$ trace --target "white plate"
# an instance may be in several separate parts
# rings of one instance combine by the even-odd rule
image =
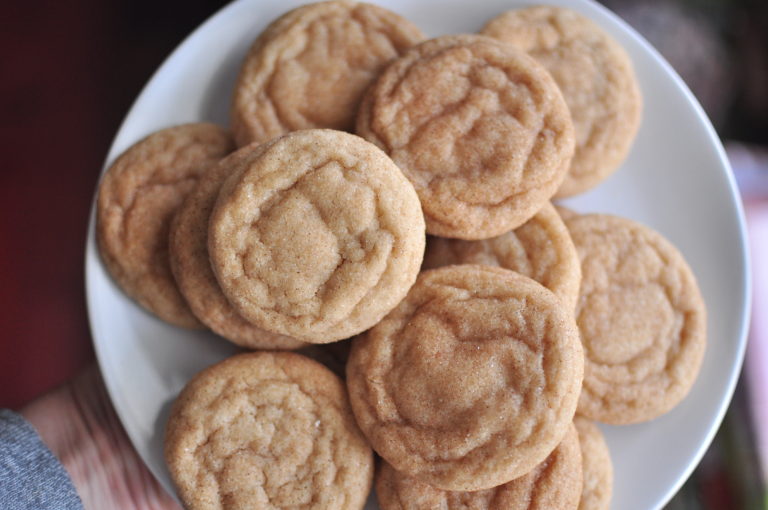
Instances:
[[[571,8],[588,16],[612,34],[630,52],[644,97],[643,123],[631,153],[623,167],[599,187],[568,202],[576,210],[610,212],[642,221],[664,234],[683,252],[698,278],[708,309],[709,344],[699,379],[684,402],[668,414],[650,423],[621,427],[604,427],[615,466],[614,508],[627,510],[659,508],[671,497],[690,474],[711,441],[730,400],[743,359],[749,308],[749,276],[743,213],[724,151],[703,111],[679,77],[645,40],[605,8],[585,0],[554,0],[549,3]],[[168,325],[147,314],[123,295],[107,274],[96,250],[92,213],[86,249],[86,281],[89,315],[97,356],[113,403],[134,446],[161,483],[171,491],[171,484],[162,457],[162,433],[170,403],[189,378],[199,370],[235,352],[227,343],[206,333],[191,333]],[[138,139],[158,129],[184,122],[205,120],[226,124],[232,86],[242,57],[255,36],[274,18],[302,2],[298,0],[238,0],[220,11],[189,36],[158,70],[130,110],[110,149],[107,164]],[[406,16],[431,35],[477,31],[487,19],[507,9],[532,3],[513,0],[485,0],[468,3],[464,0],[380,0],[382,4]]]

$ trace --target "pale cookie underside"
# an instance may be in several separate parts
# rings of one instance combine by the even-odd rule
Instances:
[[[556,191],[563,179],[574,149],[573,128],[568,110],[556,85],[545,69],[525,54],[490,38],[472,35],[438,37],[412,48],[388,67],[369,90],[361,105],[357,123],[357,133],[384,148],[413,183],[421,198],[429,234],[466,239],[482,239],[500,235],[520,225],[533,216]]]
[[[494,487],[528,472],[545,459],[562,438],[571,422],[581,384],[583,357],[573,317],[550,291],[531,279],[510,271],[494,267],[465,265],[445,267],[423,272],[405,300],[379,324],[355,341],[347,368],[347,381],[355,416],[374,449],[398,470],[431,485],[448,490],[478,490]]]
[[[354,135],[328,130],[306,130],[292,133],[270,143],[263,154],[234,172],[222,187],[209,227],[209,254],[218,280],[227,298],[245,318],[263,328],[313,343],[326,343],[352,336],[374,325],[404,297],[417,275],[423,256],[425,238],[423,217],[417,195],[408,181],[386,155],[373,145]]]
[[[706,309],[694,276],[684,259],[675,247],[655,231],[631,220],[607,215],[592,214],[578,216],[566,221],[581,260],[582,270],[582,284],[576,314],[585,351],[585,377],[578,413],[597,421],[616,424],[634,423],[652,419],[670,410],[688,393],[698,374],[706,345]]]
[[[381,7],[369,4],[343,1],[330,1],[306,5],[291,11],[271,24],[255,42],[244,62],[235,90],[232,112],[233,129],[239,146],[254,141],[262,142],[293,130],[313,128],[330,128],[351,131],[354,126],[354,117],[363,92],[385,64],[408,48],[424,39],[422,32],[406,19]]]
[[[252,324],[240,316],[226,299],[219,286],[209,261],[207,245],[209,217],[214,206],[222,183],[243,159],[258,154],[258,150],[247,147],[232,154],[208,170],[200,179],[177,213],[172,224],[169,241],[171,267],[178,286],[195,316],[215,333],[243,347],[254,349],[293,349],[303,346],[305,342],[267,331]]]
[[[189,308],[176,286],[170,267],[168,256],[168,234],[172,217],[187,195],[194,187],[200,175],[233,149],[233,143],[228,133],[221,127],[204,122],[173,127],[156,132],[132,146],[119,157],[106,172],[100,185],[97,206],[97,239],[103,262],[115,280],[126,293],[144,307],[162,319],[176,325],[193,328],[202,327]]]
[[[583,471],[583,487],[578,510],[609,510],[613,485],[613,467],[609,449],[601,431],[594,423],[583,417],[578,416],[573,420],[577,430],[582,453]]]
[[[296,352],[321,363],[328,368],[334,373],[343,379],[346,377],[345,370],[351,347],[352,338],[344,340],[325,344],[310,344]]]
[[[292,508],[330,508],[346,510],[359,510],[363,506],[371,486],[373,471],[372,453],[354,422],[342,382],[323,366],[296,354],[263,352],[238,355],[205,370],[188,383],[174,404],[166,429],[165,455],[172,478],[185,507],[190,510],[233,508],[287,509]]]
[[[556,211],[564,222],[573,218],[579,215],[580,213],[574,210],[559,204],[556,204],[555,207]]]
[[[428,239],[424,260],[423,269],[429,269],[454,264],[477,264],[503,267],[532,278],[551,290],[571,309],[575,309],[578,297],[581,274],[579,259],[569,233],[558,213],[551,203],[546,203],[538,213],[525,223],[516,229],[500,236],[486,240],[470,241],[432,237]]]
[[[577,510],[581,496],[582,478],[581,453],[577,435],[574,427],[570,427],[562,441],[546,459],[529,473],[497,487],[480,491],[466,492],[444,491],[398,472],[383,460],[376,478],[376,491],[381,510],[430,510],[434,509],[451,510]]]
[[[549,71],[557,83],[569,108],[574,126],[576,141],[576,150],[567,175],[556,196],[565,197],[581,193],[597,185],[617,169],[626,157],[639,128],[641,116],[642,98],[630,59],[621,46],[601,28],[585,17],[571,10],[548,6],[537,6],[505,12],[490,21],[480,32],[511,44],[531,55]]]

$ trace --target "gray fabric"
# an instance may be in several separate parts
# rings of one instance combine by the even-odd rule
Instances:
[[[34,429],[23,417],[9,410],[0,409],[0,509],[7,510],[84,510],[81,501],[64,467],[42,441]]]

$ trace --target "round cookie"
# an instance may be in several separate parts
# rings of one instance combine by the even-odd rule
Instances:
[[[374,449],[399,472],[440,489],[455,491],[473,491],[495,487],[530,472],[554,450],[571,424],[579,394],[583,368],[583,356],[573,315],[552,292],[533,280],[503,268],[457,264],[423,272],[407,296],[385,319],[354,341],[347,367],[347,384],[356,420]]]
[[[361,510],[371,488],[373,473],[373,454],[354,421],[342,381],[322,365],[295,353],[277,352],[260,352],[236,355],[202,371],[187,384],[174,403],[166,426],[164,452],[170,473],[180,498],[188,510],[240,508],[291,508],[310,507],[320,509]]]
[[[397,472],[387,463],[383,461],[376,477],[376,492],[381,510],[469,510],[576,510],[579,505],[582,483],[582,461],[578,437],[575,428],[571,426],[562,441],[546,459],[529,473],[497,487],[475,492],[461,492],[443,491]]]
[[[99,188],[96,231],[98,244],[104,264],[123,291],[145,308],[167,322],[187,328],[201,328],[202,324],[194,316],[175,284],[168,258],[168,234],[173,215],[194,187],[200,175],[235,148],[227,131],[216,125],[205,123],[194,123],[164,129],[152,134],[135,144],[118,157],[105,173]]]
[[[566,221],[581,261],[582,281],[576,315],[584,348],[585,360],[584,384],[578,407],[579,414],[602,423],[627,424],[651,420],[670,410],[685,397],[696,379],[703,357],[706,341],[706,309],[694,276],[683,257],[672,244],[650,228],[628,219],[602,214],[578,215]]]
[[[244,159],[258,153],[258,149],[244,148],[233,153],[208,170],[200,179],[195,188],[186,199],[176,214],[171,226],[169,241],[169,252],[171,268],[179,289],[196,317],[214,332],[240,346],[251,349],[296,349],[306,344],[290,337],[266,331],[248,322],[235,311],[221,291],[209,261],[207,245],[209,219],[223,182]]]
[[[575,309],[581,276],[579,259],[569,233],[554,206],[547,202],[542,209],[532,218],[516,229],[500,236],[486,240],[469,241],[432,237],[428,239],[422,269],[429,269],[454,264],[476,264],[497,266],[512,270],[534,279],[554,292],[571,310]]]
[[[577,415],[574,420],[582,453],[583,481],[579,510],[609,510],[613,485],[613,467],[609,450],[602,432],[594,423]]]
[[[491,38],[474,35],[438,37],[415,46],[387,67],[363,98],[357,120],[357,133],[384,149],[412,182],[422,202],[428,233],[439,236],[474,240],[497,236],[519,226],[532,217],[557,190],[565,176],[574,148],[573,127],[567,107],[555,82],[542,66],[522,52]]]
[[[403,298],[415,280],[422,262],[425,242],[424,222],[418,198],[412,186],[395,165],[381,150],[357,136],[333,130],[304,130],[291,133],[268,143],[263,151],[238,166],[222,187],[209,224],[209,254],[213,268],[224,294],[243,317],[262,328],[312,343],[326,343],[350,337],[372,327]]]
[[[617,169],[626,157],[637,133],[641,121],[642,98],[630,59],[621,46],[601,28],[583,16],[571,10],[550,6],[537,6],[506,12],[489,21],[480,33],[511,44],[529,54],[546,67],[557,83],[568,105],[575,129],[576,149],[569,171],[555,197],[572,196],[594,187]]]
[[[406,19],[384,8],[370,4],[347,1],[328,1],[304,5],[289,12],[276,20],[257,38],[245,59],[235,89],[231,114],[232,127],[239,146],[255,141],[262,142],[290,131],[312,128],[329,128],[352,131],[359,101],[367,87],[385,64],[408,48],[424,39],[422,32]]]

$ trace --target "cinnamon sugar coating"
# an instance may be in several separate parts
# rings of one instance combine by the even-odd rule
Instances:
[[[554,450],[571,424],[581,384],[583,357],[573,316],[551,292],[533,280],[503,268],[457,264],[423,272],[405,300],[381,322],[354,341],[347,367],[347,383],[353,409],[359,425],[375,450],[398,471],[444,490],[474,491],[494,487],[528,473]]]
[[[376,491],[381,510],[430,510],[434,509],[453,510],[574,510],[578,508],[582,484],[581,450],[575,428],[571,426],[562,441],[546,459],[529,473],[497,487],[476,492],[456,492],[440,490],[395,471],[388,463],[383,462],[376,476]]]
[[[572,117],[576,140],[576,150],[566,177],[555,197],[571,196],[592,189],[616,170],[625,159],[636,136],[641,121],[642,97],[630,58],[622,47],[606,32],[592,21],[572,10],[551,6],[536,6],[506,12],[490,20],[482,30],[482,34],[496,38],[528,53],[544,66],[551,74],[562,92]]]
[[[376,5],[340,0],[307,4],[292,10],[276,20],[257,38],[244,61],[236,86],[232,110],[232,125],[238,145],[265,141],[293,130],[316,128],[328,128],[353,131],[356,109],[364,91],[385,64],[425,38],[422,32],[409,21],[393,12]]]
[[[582,282],[576,314],[585,353],[585,375],[578,413],[597,421],[614,424],[627,424],[651,420],[669,411],[687,395],[698,375],[706,345],[706,309],[694,275],[680,252],[666,239],[648,227],[629,219],[603,214],[578,215],[566,221],[581,261]]]
[[[415,186],[423,205],[429,234],[464,239],[483,239],[500,235],[520,225],[532,217],[557,190],[565,176],[574,148],[573,128],[567,106],[555,82],[542,66],[521,51],[488,37],[473,35],[440,36],[415,46],[387,67],[364,97],[357,119],[357,133],[386,150]]]
[[[127,294],[145,308],[167,322],[187,328],[202,328],[202,324],[196,319],[176,286],[171,270],[168,254],[168,236],[173,215],[194,187],[200,175],[235,148],[228,131],[214,124],[192,123],[160,130],[139,141],[119,156],[106,172],[99,186],[96,233],[102,260],[114,279]]]
[[[354,421],[343,384],[340,379],[320,364],[294,353],[261,352],[237,355],[202,371],[187,384],[174,404],[166,427],[165,456],[171,476],[181,499],[188,510],[261,508],[266,510],[293,509],[361,510],[372,485],[373,454]]]
[[[425,240],[424,221],[417,195],[395,164],[377,147],[354,135],[332,130],[305,130],[294,132],[274,140],[239,163],[222,187],[209,223],[209,253],[214,271],[225,295],[243,317],[262,328],[312,343],[326,343],[350,337],[372,327],[403,298],[415,280],[423,257]]]

